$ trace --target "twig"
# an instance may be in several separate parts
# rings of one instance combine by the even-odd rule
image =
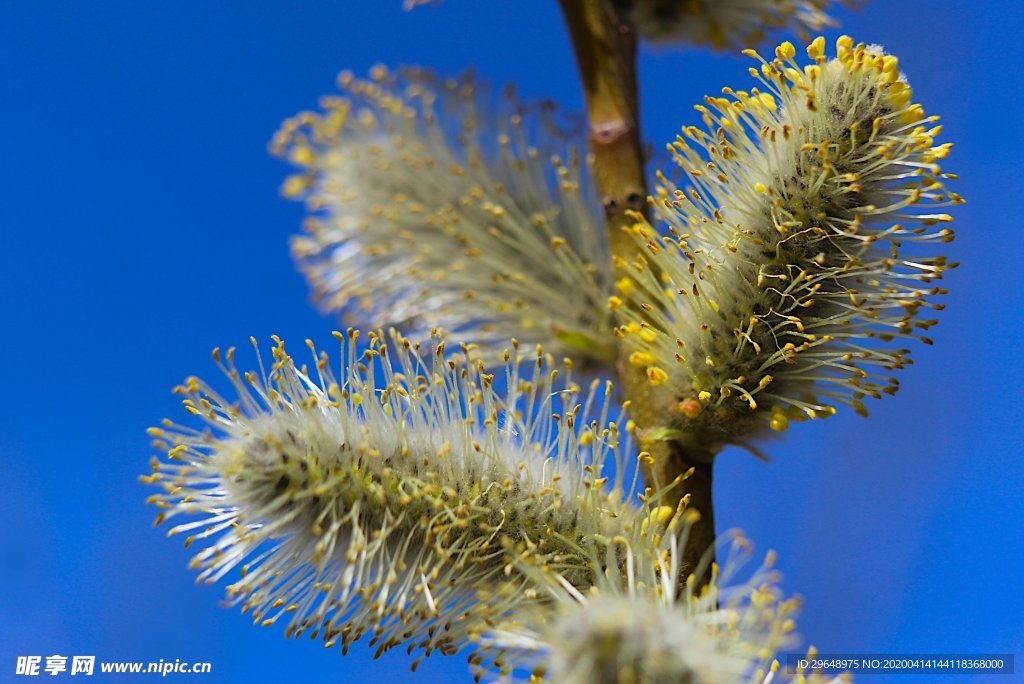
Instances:
[[[604,207],[611,254],[627,264],[636,258],[637,245],[622,229],[633,223],[628,211],[645,211],[647,197],[642,146],[639,127],[639,101],[636,74],[636,38],[633,29],[622,21],[608,0],[560,0],[580,71],[588,111],[590,148],[596,185]],[[701,519],[692,529],[683,554],[684,572],[694,571],[706,553],[712,553],[715,535],[712,494],[712,454],[684,450],[677,442],[660,440],[639,445],[651,456],[640,458],[644,476],[648,488],[662,491],[660,504],[677,507],[684,496],[689,495],[688,509],[700,512]],[[644,372],[620,358],[617,368],[620,382],[639,436],[643,437],[646,428],[663,427],[668,407],[658,405]]]

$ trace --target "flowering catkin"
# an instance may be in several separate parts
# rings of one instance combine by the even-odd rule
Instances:
[[[800,601],[784,598],[777,585],[773,554],[753,573],[743,572],[752,547],[739,533],[733,533],[722,565],[713,564],[710,583],[704,586],[695,581],[696,574],[682,578],[682,549],[694,517],[692,511],[660,507],[637,513],[626,534],[605,541],[604,551],[610,560],[594,564],[612,569],[599,574],[590,590],[582,591],[540,562],[527,568],[540,598],[480,638],[486,646],[474,657],[479,670],[508,677],[520,673],[560,684],[659,684],[663,682],[692,682],[702,684],[762,684],[782,677],[776,657],[797,643],[794,618]],[[810,682],[825,681],[812,675]]]
[[[365,81],[344,72],[338,80],[345,97],[323,98],[321,113],[304,113],[284,123],[271,148],[302,169],[286,181],[283,193],[305,200],[310,213],[302,235],[292,240],[292,253],[313,288],[314,298],[323,310],[341,313],[358,325],[398,326],[413,339],[425,339],[434,325],[476,344],[483,359],[496,362],[506,341],[515,336],[526,344],[542,343],[552,353],[609,364],[616,348],[604,302],[609,281],[608,253],[597,202],[576,151],[586,144],[577,129],[547,105],[523,106],[509,89],[496,98],[488,87],[470,78],[440,81],[422,70],[404,70],[397,76],[378,66]]]
[[[900,342],[915,339],[936,322],[921,314],[942,308],[932,298],[946,292],[934,284],[951,265],[944,257],[917,254],[922,245],[952,240],[952,230],[934,227],[952,220],[935,209],[963,200],[945,189],[939,161],[947,156],[951,143],[935,144],[940,128],[911,98],[911,90],[898,71],[896,58],[841,36],[836,59],[826,59],[822,37],[806,49],[814,63],[802,69],[794,60],[795,47],[783,42],[770,62],[758,57],[761,69],[750,69],[763,85],[748,92],[729,89],[698,106],[708,130],[688,126],[669,148],[691,187],[680,189],[663,177],[651,204],[655,215],[667,224],[670,236],[660,237],[642,220],[632,229],[644,253],[633,266],[636,279],[628,290],[639,311],[623,308],[627,321],[618,331],[633,349],[630,362],[645,369],[674,413],[669,435],[712,452],[727,443],[741,443],[764,427],[785,431],[790,421],[832,415],[840,403],[865,413],[862,399],[895,392],[899,383],[890,374],[911,362]]]
[[[737,50],[762,43],[768,33],[787,31],[798,36],[803,40],[811,33],[819,31],[835,23],[827,13],[828,8],[833,4],[833,0],[614,0],[615,8],[634,25],[641,36],[655,42],[682,42],[697,45],[707,45],[718,50]]]
[[[239,376],[232,353],[214,354],[239,396],[233,404],[193,377],[180,388],[187,410],[209,424],[203,432],[166,422],[151,432],[168,461],[153,460],[154,473],[144,479],[164,489],[149,500],[162,509],[156,522],[184,514],[194,518],[169,530],[205,546],[192,560],[201,580],[213,583],[239,567],[242,575],[227,588],[231,603],[241,603],[261,625],[284,621],[288,637],[305,633],[344,648],[368,632],[380,652],[400,644],[447,653],[458,650],[481,621],[508,610],[528,582],[509,567],[510,559],[523,552],[539,555],[571,580],[586,583],[594,571],[585,550],[591,535],[616,534],[632,507],[623,502],[624,481],[606,489],[600,473],[608,455],[620,456],[618,428],[608,420],[608,391],[595,382],[584,396],[568,376],[556,382],[557,372],[543,354],[507,354],[504,394],[493,389],[493,376],[460,355],[446,359],[443,340],[437,337],[427,360],[415,345],[395,334],[392,343],[375,334],[362,357],[356,351],[356,332],[349,331],[341,382],[334,378],[326,355],[313,353],[315,372],[298,367],[277,339],[271,369]],[[482,601],[476,592],[511,582],[511,598]]]

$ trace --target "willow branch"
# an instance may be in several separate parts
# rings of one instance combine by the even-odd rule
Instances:
[[[633,223],[629,211],[645,211],[647,195],[643,151],[639,126],[639,103],[636,73],[636,37],[631,27],[621,21],[608,0],[560,0],[573,45],[585,95],[589,126],[589,142],[595,180],[604,209],[611,253],[619,268],[636,259],[637,244],[622,228]],[[712,493],[712,455],[684,450],[679,443],[661,440],[648,443],[640,441],[640,447],[651,456],[641,458],[644,479],[650,489],[661,491],[661,504],[677,507],[684,496],[689,496],[688,508],[700,513],[701,519],[692,529],[684,551],[684,571],[693,571],[712,546],[715,538]],[[641,439],[647,428],[662,427],[669,407],[659,405],[643,371],[626,362],[620,349],[618,368],[620,383]]]

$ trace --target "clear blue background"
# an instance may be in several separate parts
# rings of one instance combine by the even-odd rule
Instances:
[[[451,75],[471,65],[493,81],[517,80],[524,95],[557,97],[569,110],[581,107],[575,70],[554,0],[518,3],[456,0],[404,14],[399,1],[183,2],[8,0],[0,5],[0,324],[3,365],[0,377],[0,681],[12,681],[16,654],[95,654],[100,660],[211,660],[210,682],[406,680],[408,660],[398,652],[373,663],[361,644],[346,658],[311,641],[285,641],[279,629],[255,628],[246,616],[217,607],[224,587],[196,587],[186,563],[190,553],[149,525],[154,511],[142,503],[149,491],[136,481],[151,455],[144,427],[183,412],[169,390],[187,374],[215,375],[208,350],[278,333],[295,344],[308,336],[329,349],[332,323],[308,307],[306,286],[292,267],[285,244],[301,218],[302,208],[277,196],[286,167],[266,154],[267,141],[281,120],[332,92],[335,73],[345,67],[364,74],[373,63],[427,65]],[[897,54],[926,110],[941,114],[956,151],[948,163],[968,204],[956,212],[959,237],[949,252],[964,265],[947,279],[952,292],[933,347],[920,349],[897,397],[876,404],[867,422],[849,414],[794,430],[768,448],[775,460],[766,466],[737,451],[720,457],[716,485],[720,529],[743,527],[762,549],[778,549],[787,590],[806,596],[800,631],[826,652],[1015,652],[1024,674],[1022,451],[1021,261],[1024,251],[1020,221],[1022,7],[1017,1],[875,1],[859,13],[841,12],[845,32]],[[696,116],[690,106],[724,85],[748,88],[747,60],[680,49],[643,51],[641,63],[645,134],[659,145]],[[421,682],[466,681],[462,657],[428,659],[417,676]],[[927,681],[1024,681],[1022,674],[1005,678],[933,677]]]

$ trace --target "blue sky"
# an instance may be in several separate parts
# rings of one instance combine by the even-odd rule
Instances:
[[[581,108],[575,69],[554,0],[507,3],[454,0],[405,14],[399,1],[281,3],[219,0],[201,3],[39,1],[0,6],[0,128],[5,134],[0,172],[0,306],[5,364],[0,402],[0,525],[4,560],[0,574],[0,679],[11,679],[17,655],[93,654],[102,660],[200,660],[214,663],[206,682],[354,682],[407,677],[409,660],[397,652],[374,662],[369,648],[357,645],[347,658],[309,641],[294,642],[218,605],[224,587],[196,587],[181,543],[152,528],[146,489],[136,481],[151,456],[145,427],[182,411],[170,388],[188,374],[215,377],[209,349],[257,338],[313,339],[329,349],[332,324],[309,307],[307,288],[291,264],[286,245],[301,220],[301,207],[277,195],[287,169],[265,151],[278,122],[329,94],[341,68],[364,74],[373,63],[424,65],[452,75],[469,66],[494,82],[516,81],[526,97],[553,97],[571,111]],[[1023,6],[1016,2],[874,1],[858,12],[840,12],[844,31],[898,55],[920,102],[945,120],[944,138],[957,144],[945,167],[962,177],[955,187],[969,202],[955,211],[958,236],[948,253],[964,264],[947,278],[951,293],[932,347],[918,349],[897,397],[875,404],[871,419],[844,415],[793,430],[769,446],[769,465],[732,450],[720,456],[716,478],[719,530],[741,526],[762,550],[777,549],[786,589],[806,597],[800,631],[823,651],[1024,653],[1024,525],[1020,387],[1024,387],[1019,288],[1024,239],[1012,209],[1020,194],[1022,28]],[[658,146],[696,118],[691,105],[725,85],[749,87],[746,59],[682,49],[644,50],[641,57],[644,132]],[[464,658],[429,658],[416,676],[422,683],[466,679]],[[963,683],[995,680],[960,676],[928,680]]]

